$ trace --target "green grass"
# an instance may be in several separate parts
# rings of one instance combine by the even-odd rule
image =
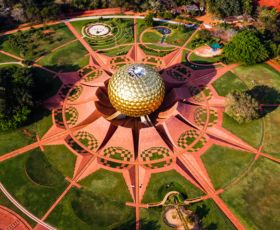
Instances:
[[[234,134],[238,137],[254,147],[258,147],[261,143],[262,139],[263,128],[262,127],[262,123],[261,119],[255,120],[248,123],[240,124],[235,121],[235,120],[224,113],[223,116],[223,127],[225,128]]]
[[[34,135],[30,136],[29,136],[23,132],[23,129],[16,129],[18,130],[13,130],[2,132],[0,132],[0,155],[3,155],[19,148],[29,144],[35,141]]]
[[[0,205],[1,205],[8,208],[12,210],[18,214],[30,224],[30,226],[35,227],[37,223],[32,220],[21,212],[14,204],[10,201],[9,200],[1,191],[0,193]]]
[[[199,56],[194,53],[192,53],[190,57],[190,61],[198,64],[211,64],[215,63],[220,62],[221,58],[221,56],[210,57],[208,58],[203,57]]]
[[[86,20],[71,22],[71,23],[80,34],[83,26],[89,23],[93,23],[96,22],[100,23],[104,23],[111,27],[111,35],[104,37],[92,38],[88,38],[86,37],[85,39],[91,46],[94,50],[99,50],[107,48],[112,48],[116,46],[117,45],[131,43],[134,41],[133,35],[133,20],[129,19],[120,19],[122,20],[114,24],[114,19],[106,19],[100,20],[97,19],[93,20]]]
[[[2,155],[10,152],[27,145],[32,143],[36,141],[36,133],[41,137],[48,131],[52,124],[52,120],[51,116],[50,111],[40,108],[36,108],[38,109],[33,110],[30,117],[29,118],[28,122],[29,124],[21,128],[16,129],[3,132],[0,132],[0,155]]]
[[[252,66],[239,66],[232,70],[234,74],[235,74],[244,82],[251,88],[252,86],[259,85],[267,85],[273,87],[274,87],[279,90],[280,90],[280,73],[268,65],[269,64],[263,63],[265,64],[260,64]]]
[[[230,71],[221,76],[220,78],[213,82],[213,84],[212,84],[215,89],[220,96],[225,96],[229,93],[234,90],[241,90],[239,91],[247,90],[247,86],[234,74]]]
[[[195,212],[198,217],[202,222],[202,229],[228,230],[232,229],[233,230],[235,229],[231,222],[230,221],[218,207],[213,200],[207,200],[192,204],[187,208]]]
[[[101,51],[98,53],[106,54],[106,55],[111,57],[123,55],[126,55],[131,48],[131,46],[123,46],[115,48],[114,48],[107,50]]]
[[[158,31],[154,30],[150,31],[148,31],[144,33],[142,37],[142,41],[145,43],[159,43],[161,40],[162,36]]]
[[[164,223],[162,216],[164,209],[163,207],[155,207],[153,208],[146,209],[142,208],[140,210],[140,225],[142,230],[155,230],[159,229],[164,230],[170,230],[174,228],[171,228]]]
[[[17,60],[11,57],[4,54],[0,53],[0,63],[11,62],[16,62]]]
[[[1,163],[1,168],[0,175],[1,181],[8,191],[14,196],[16,200],[32,213],[38,217],[42,217],[52,204],[59,196],[66,187],[65,184],[66,183],[64,179],[60,181],[60,186],[51,187],[43,186],[33,182],[27,175],[26,170],[27,162],[30,157],[38,157],[38,155],[43,153],[36,149],[29,152],[6,161]],[[39,173],[40,170],[43,170],[41,163],[35,168],[33,168],[33,174]],[[44,173],[49,173],[46,169]]]
[[[88,53],[79,41],[71,43],[67,46],[61,48],[44,57],[44,58],[39,61],[39,65],[40,64],[49,68],[56,71],[61,71],[65,72],[76,71],[80,69],[88,64],[89,57],[85,56]]]
[[[44,146],[45,150],[44,153],[49,162],[59,171],[65,176],[67,176],[70,178],[74,177],[73,176],[75,165],[76,157],[68,148],[63,145],[56,145],[54,146]]]
[[[146,191],[142,202],[145,203],[149,203],[158,202],[162,200],[166,194],[170,191],[177,191],[183,194],[183,196],[190,198],[197,197],[203,195],[202,191],[201,191],[189,182],[182,176],[175,171],[173,170],[171,171],[161,173],[153,174],[152,175]]]
[[[187,40],[192,34],[195,31],[192,29],[188,30],[190,31],[184,32],[183,32],[177,29],[173,30],[172,29],[172,33],[166,37],[166,38],[165,42],[172,45],[180,46],[184,45]]]
[[[280,144],[280,130],[279,126],[280,122],[280,108],[278,107],[277,109],[270,113],[265,116],[264,121],[264,125],[265,129],[264,134],[263,151],[268,153],[275,157],[280,158],[280,152],[279,148]]]
[[[211,200],[207,200],[202,202],[192,204],[186,208],[192,210],[198,216],[201,221],[202,229],[206,229],[225,230],[235,229],[234,227],[224,214],[220,210],[215,203]],[[154,229],[168,230],[174,229],[169,227],[163,222],[162,215],[164,211],[164,207],[155,207],[157,208],[141,209],[140,212],[140,216],[141,218],[140,223],[141,229],[147,230]]]
[[[49,217],[46,221],[61,229],[120,229],[129,223],[133,223],[135,220],[135,209],[125,205],[125,201],[132,201],[124,180],[122,174],[110,172],[102,169],[91,175],[79,183],[84,187],[81,190],[73,189],[70,192]]]
[[[140,36],[142,32],[148,28],[146,25],[144,20],[142,19],[137,19],[136,26],[137,36],[137,40],[139,43],[140,39]]]
[[[70,41],[75,39],[74,35],[71,32],[64,24],[59,24],[57,25],[49,26],[48,30],[50,30],[54,32],[49,36],[52,38],[52,42],[50,39],[38,39],[35,35],[37,30],[42,30],[41,28],[37,29],[34,29],[31,35],[30,34],[30,39],[27,41],[35,46],[33,50],[33,54],[29,53],[25,55],[23,55],[21,50],[15,49],[10,47],[9,44],[8,37],[13,35],[8,35],[2,38],[0,42],[0,46],[3,50],[29,60],[36,60],[36,59],[44,54],[48,53],[53,49]],[[27,33],[31,31],[29,30],[30,31],[28,31],[22,33]]]
[[[51,164],[43,153],[38,151],[39,152],[35,154],[31,154],[27,160],[25,168],[28,176],[34,183],[36,183],[40,185],[52,187],[59,186],[65,184],[66,186],[66,184],[64,180],[64,176]]]
[[[228,189],[222,194],[222,198],[228,205],[235,215],[246,225],[246,229],[280,229],[280,201],[279,197],[280,189],[279,185],[280,181],[279,177],[280,173],[280,165],[265,158],[259,158],[247,176],[242,179],[238,184]]]
[[[254,157],[254,155],[249,153],[228,148],[214,145],[204,153],[201,158],[206,168],[212,182],[215,188],[218,189],[223,187],[231,182],[243,172],[247,167]]]

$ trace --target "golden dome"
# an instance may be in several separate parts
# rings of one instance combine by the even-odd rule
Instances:
[[[116,73],[112,77],[109,82],[108,89],[108,93],[110,101],[114,108],[118,111],[125,115],[133,117],[137,117],[147,115],[156,110],[161,104],[163,100],[165,93],[165,88],[164,83],[158,72],[153,68],[147,65],[141,64],[128,64],[118,69]]]

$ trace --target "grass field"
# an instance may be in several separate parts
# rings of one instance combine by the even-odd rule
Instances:
[[[70,41],[75,39],[74,35],[70,32],[68,28],[63,24],[59,24],[57,25],[49,26],[49,27],[45,29],[44,28],[34,29],[31,33],[30,30],[22,33],[30,33],[26,39],[26,42],[33,45],[32,53],[31,50],[25,54],[22,53],[22,50],[15,48],[13,48],[10,46],[8,38],[13,35],[8,35],[2,38],[0,42],[0,46],[3,50],[29,60],[36,60],[36,59],[44,54],[48,53],[53,49]],[[35,36],[38,31],[45,31],[47,30],[51,32],[47,39],[39,39]]]
[[[59,182],[59,186],[47,186],[36,183],[32,180],[30,178],[26,172],[28,166],[28,160],[32,157],[34,161],[34,164],[39,163],[34,167],[28,169],[32,170],[33,175],[40,173],[47,175],[49,173],[48,168],[44,167],[47,166],[40,161],[40,154],[44,154],[37,149],[36,149],[29,152],[6,161],[0,164],[1,168],[0,175],[1,181],[8,191],[14,196],[16,200],[20,203],[28,210],[38,217],[42,217],[51,205],[58,197],[66,187],[66,182],[63,177]],[[50,180],[48,183],[52,183]]]
[[[11,130],[3,132],[0,132],[0,155],[1,155],[5,154],[32,143],[36,141],[36,134],[37,132],[39,136],[43,136],[44,133],[51,127],[52,123],[52,121],[51,116],[49,111],[41,108],[38,108],[32,112],[28,122],[29,124],[21,128],[15,130]]]
[[[35,135],[30,136],[26,135],[23,130],[24,129],[16,129],[18,130],[13,130],[2,132],[0,132],[0,155],[2,155],[10,152],[24,146],[29,144],[35,141],[36,140],[34,136]]]
[[[31,227],[35,227],[36,226],[36,222],[35,222],[25,215],[10,201],[9,200],[1,191],[0,194],[0,205],[4,206],[12,210],[18,214],[29,223]]]
[[[70,44],[57,50],[46,56],[38,62],[40,64],[56,71],[61,71],[65,72],[76,71],[83,67],[87,65],[88,63],[89,58],[86,56],[87,52],[80,42],[78,41]]]
[[[171,171],[161,173],[153,174],[152,175],[146,191],[143,198],[142,202],[145,203],[149,203],[158,202],[162,200],[166,194],[170,191],[177,191],[181,193],[184,197],[191,198],[198,197],[204,194],[201,191],[189,182],[182,176],[175,171],[173,170]]]
[[[83,186],[82,190],[73,189],[59,205],[50,216],[47,221],[55,225],[60,229],[84,229],[131,229],[129,228],[123,228],[128,224],[134,223],[135,219],[135,209],[125,205],[125,201],[131,201],[131,197],[121,174],[111,172],[103,170],[99,170],[96,172],[79,183]]]
[[[239,91],[247,90],[247,87],[236,75],[229,71],[222,76],[220,78],[213,82],[213,84],[212,84],[215,89],[220,96],[225,96],[229,93],[234,90],[241,90]]]
[[[279,126],[280,122],[280,108],[278,107],[279,108],[270,113],[265,116],[264,121],[264,125],[265,129],[264,134],[263,151],[268,153],[275,157],[280,158],[280,152],[279,148],[280,144],[280,130]]]
[[[215,188],[218,189],[223,187],[233,181],[233,179],[237,177],[247,168],[249,164],[253,159],[254,155],[249,153],[236,150],[229,148],[214,145],[202,155],[201,158],[206,168],[212,182]]]
[[[169,44],[179,46],[183,46],[188,39],[192,34],[194,31],[195,30],[191,29],[188,31],[187,32],[183,32],[177,29],[176,29],[169,35],[168,35],[165,42]]]
[[[0,63],[11,62],[16,62],[17,60],[11,57],[4,54],[0,53]]]
[[[151,30],[147,31],[143,34],[142,39],[143,42],[146,43],[159,43],[161,40],[162,36],[159,32],[155,30],[153,30],[149,31]]]
[[[233,230],[235,229],[231,222],[217,206],[214,201],[207,199],[209,200],[207,200],[190,205],[188,209],[189,209],[195,212],[198,217],[202,222],[202,228],[212,230],[210,229],[221,230]]]
[[[273,87],[274,87],[279,90],[280,90],[280,73],[268,65],[269,64],[263,63],[265,64],[260,64],[252,66],[239,66],[232,70],[232,72],[238,76],[242,81],[246,83],[249,88],[256,85],[267,85]]]
[[[280,171],[280,165],[267,159],[259,158],[247,176],[242,179],[238,184],[227,190],[222,194],[222,198],[238,218],[245,224],[247,229],[280,229],[280,202],[279,195],[280,191],[279,189],[280,177],[279,179]]]
[[[107,50],[103,50],[98,52],[101,53],[111,57],[123,55],[126,55],[129,51],[131,47],[132,46],[119,46],[121,47],[114,48]]]
[[[99,50],[107,48],[113,48],[117,45],[129,43],[131,43],[134,41],[133,32],[133,20],[131,19],[120,19],[117,22],[113,19],[104,19],[100,20],[96,19],[92,20],[88,20],[76,21],[71,22],[71,23],[80,34],[82,34],[82,27],[89,23],[95,23],[95,22],[107,24],[111,29],[111,35],[109,35],[105,37],[100,37],[90,38],[86,37],[85,39],[91,46],[94,50]]]
[[[261,144],[263,131],[261,118],[253,121],[252,121],[248,123],[240,124],[235,121],[235,120],[224,113],[223,116],[223,122],[222,124],[224,128],[225,128],[234,134],[238,137],[246,142],[256,148]]]
[[[202,229],[217,230],[226,230],[235,229],[231,223],[224,214],[223,214],[212,200],[206,200],[206,201],[195,203],[186,208],[189,209],[196,213],[200,220],[202,225]],[[140,214],[141,219],[140,223],[141,229],[148,230],[152,229],[163,230],[169,230],[174,229],[169,227],[163,222],[162,215],[164,208],[162,207],[155,207],[157,208],[141,209]]]
[[[44,153],[49,162],[59,171],[65,176],[67,176],[70,178],[74,177],[73,176],[75,165],[76,156],[66,147],[63,145],[56,145],[52,146],[46,146],[44,147],[45,149]]]
[[[221,60],[221,56],[218,56],[207,58],[199,56],[194,53],[192,53],[190,57],[190,61],[198,64],[212,64],[220,61]]]

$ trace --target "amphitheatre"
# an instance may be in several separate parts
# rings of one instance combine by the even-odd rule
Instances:
[[[178,22],[155,19],[155,27],[146,26],[142,15],[124,15],[104,10],[102,15],[79,17],[53,22],[46,26],[22,29],[22,33],[41,31],[53,37],[53,42],[30,40],[38,43],[33,54],[28,57],[36,71],[38,79],[49,88],[41,97],[44,108],[30,125],[0,134],[0,216],[6,224],[2,229],[197,229],[265,229],[280,229],[279,211],[280,173],[279,135],[280,109],[276,108],[265,116],[246,124],[239,124],[225,113],[225,96],[233,89],[246,89],[265,84],[280,89],[280,67],[270,62],[249,66],[223,63],[219,55],[209,56],[210,51],[197,50],[192,45],[193,38],[202,27],[198,21],[188,22],[186,31],[178,30]],[[0,37],[0,67],[23,64],[24,58],[18,50],[9,49],[9,36],[16,34],[16,30],[7,32]],[[120,75],[124,78],[112,80]]]

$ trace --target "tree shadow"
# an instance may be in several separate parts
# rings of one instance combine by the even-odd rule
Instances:
[[[160,225],[155,221],[151,221],[145,219],[140,221],[140,229],[147,230],[158,230],[160,229]],[[135,220],[130,220],[126,222],[122,224],[122,225],[115,228],[112,229],[114,230],[128,230],[135,229],[136,224]]]
[[[76,64],[61,64],[63,65],[57,64],[52,64],[54,65],[49,65],[43,66],[51,70],[58,72],[74,72],[80,70],[82,67]]]
[[[262,117],[278,108],[278,106],[276,105],[280,104],[280,91],[279,91],[275,88],[265,85],[258,85],[247,91],[247,93],[255,99],[260,105],[264,105],[265,106],[261,106],[260,115]]]

